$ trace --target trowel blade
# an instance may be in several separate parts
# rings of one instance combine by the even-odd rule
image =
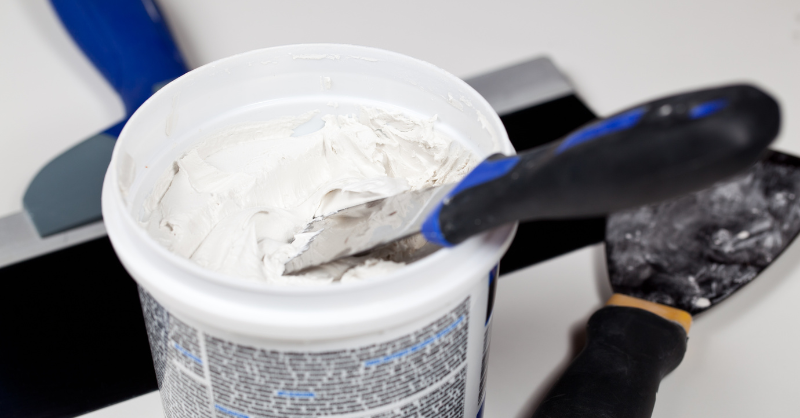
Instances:
[[[308,225],[303,232],[308,233],[317,233],[309,241],[305,250],[285,264],[284,274],[294,274],[307,268],[345,257],[355,255],[409,236],[419,232],[423,222],[427,216],[455,185],[445,185],[414,191],[409,191],[393,196],[344,209],[326,216],[317,218]]]
[[[608,218],[606,234],[606,253],[611,284],[615,292],[679,308],[694,315],[708,309],[725,299],[751,281],[789,246],[800,231],[800,158],[778,152],[771,151],[765,158],[743,174],[698,192],[676,199],[614,214]]]

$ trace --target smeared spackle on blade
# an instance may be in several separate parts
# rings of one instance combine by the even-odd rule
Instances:
[[[666,202],[614,214],[608,220],[606,239],[609,269],[612,285],[616,290],[629,295],[677,307],[694,314],[702,311],[721,301],[752,280],[784,250],[800,230],[800,167],[776,162],[770,156],[743,174],[705,190]]]

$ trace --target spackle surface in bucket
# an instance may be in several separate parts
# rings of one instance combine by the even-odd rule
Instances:
[[[172,251],[210,269],[234,276],[276,283],[317,284],[364,279],[396,270],[415,258],[435,250],[420,237],[412,237],[370,256],[337,261],[298,276],[282,276],[284,263],[301,251],[312,234],[301,232],[312,219],[348,207],[400,193],[458,181],[477,164],[477,159],[465,148],[434,128],[435,118],[420,119],[395,111],[363,107],[359,114],[321,116],[323,127],[315,132],[299,136],[302,127],[317,122],[318,112],[235,126],[209,136],[178,159],[160,178],[144,204],[144,226],[153,237]]]

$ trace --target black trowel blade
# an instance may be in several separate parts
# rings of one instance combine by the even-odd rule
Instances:
[[[613,214],[608,219],[606,227],[606,253],[611,284],[615,292],[679,308],[694,315],[708,309],[726,298],[751,281],[789,246],[800,231],[800,158],[778,152],[771,151],[765,158],[745,173],[704,190],[673,200]]]

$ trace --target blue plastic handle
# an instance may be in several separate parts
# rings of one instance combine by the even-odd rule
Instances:
[[[757,88],[747,85],[732,85],[685,93],[654,100],[587,125],[557,142],[530,150],[513,157],[493,156],[482,163],[448,194],[428,217],[421,229],[427,240],[447,247],[457,244],[480,232],[515,221],[592,217],[667,199],[708,186],[753,164],[777,134],[780,124],[780,111],[776,100]]]
[[[633,127],[637,124],[647,111],[647,107],[640,107],[635,109],[627,111],[623,113],[591,124],[573,133],[563,140],[563,141],[555,152],[560,153],[575,146],[603,136],[629,129]]]
[[[161,86],[185,73],[186,67],[157,7],[152,0],[51,0],[52,5],[69,33],[85,54],[119,94],[125,106],[126,118],[104,132],[117,137],[124,124],[134,111]]]
[[[489,182],[503,176],[513,169],[519,163],[519,157],[515,156],[500,158],[503,155],[495,154],[482,162],[471,171],[465,178],[461,180],[435,208],[428,216],[421,227],[421,232],[427,241],[431,242],[444,247],[449,247],[454,245],[446,240],[441,229],[439,216],[444,202],[456,194],[467,189]]]

